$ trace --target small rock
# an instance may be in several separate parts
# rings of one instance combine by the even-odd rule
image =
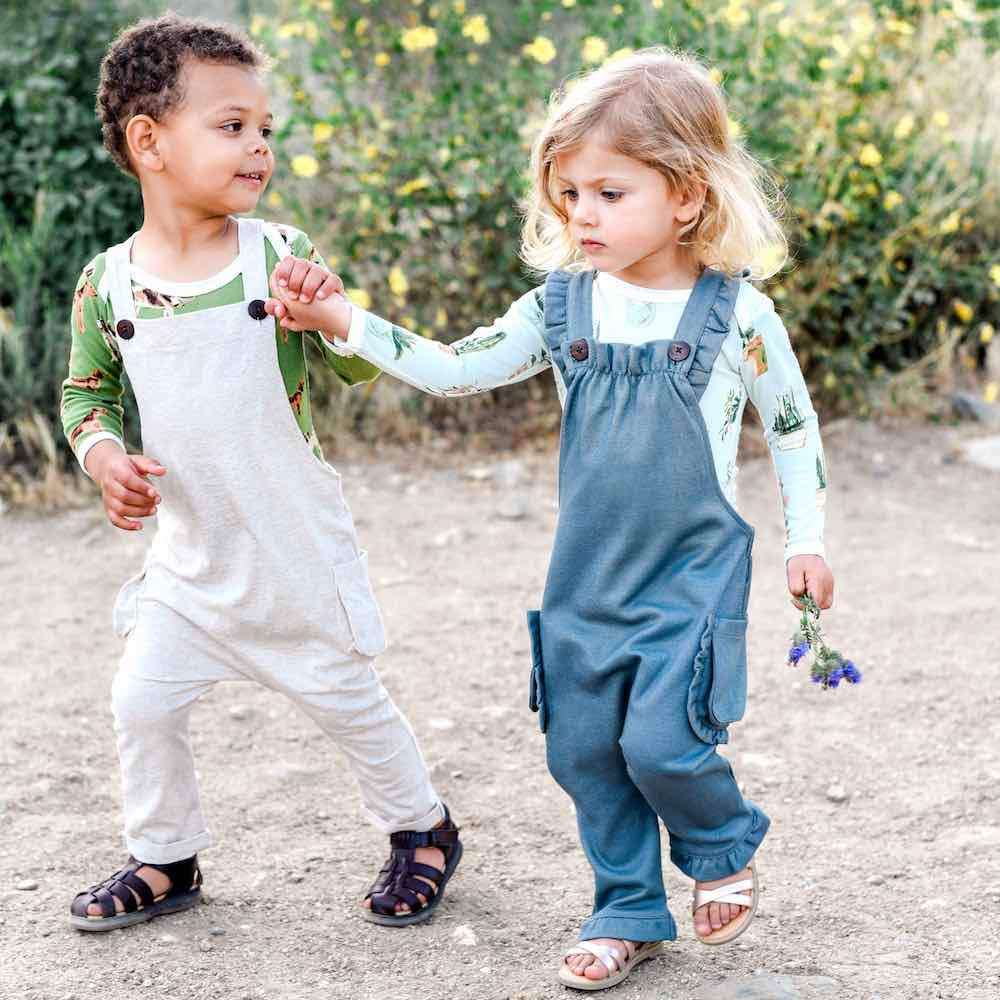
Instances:
[[[478,939],[475,933],[469,925],[458,925],[452,933],[452,936],[459,945],[470,947],[475,947],[478,943]]]
[[[990,425],[1000,425],[1000,407],[987,403],[978,396],[972,393],[963,391],[958,391],[951,394],[950,401],[955,415],[961,419],[967,419]]]
[[[173,945],[179,943],[179,938],[173,934],[162,934],[159,939],[160,943],[166,945]]]
[[[508,498],[496,508],[496,514],[500,519],[512,521],[522,520],[527,517],[527,509],[523,501],[517,498]]]
[[[995,435],[981,438],[965,443],[962,452],[964,458],[968,461],[994,471],[1000,471],[1000,436]]]
[[[871,959],[871,963],[879,965],[909,965],[907,953],[902,951],[896,951],[878,955]]]
[[[835,783],[829,786],[826,792],[826,797],[829,801],[840,804],[847,801],[849,797],[847,790],[843,785]]]
[[[885,883],[885,878],[878,874],[870,876],[867,880],[867,884],[875,886],[881,885]]]
[[[452,771],[450,776],[454,779],[461,779],[463,776],[463,772],[460,770]]]
[[[430,727],[437,730],[449,730],[454,728],[455,724],[453,720],[445,718],[431,718],[429,722]]]
[[[230,708],[230,712],[229,713],[231,718],[238,721],[245,721],[250,719],[253,715],[253,711],[249,706],[243,705],[238,705]]]
[[[440,548],[447,547],[458,547],[468,540],[468,534],[461,528],[456,526],[448,529],[432,537],[432,544],[436,547]]]
[[[288,876],[288,881],[294,883],[301,883],[304,879],[304,875],[301,873],[294,873]]]
[[[15,883],[15,889],[21,891],[33,891],[38,889],[38,882],[31,880],[23,880]]]
[[[495,467],[495,475],[498,482],[511,486],[519,485],[525,478],[526,469],[524,465],[521,461],[514,459],[498,462]]]
[[[466,477],[475,481],[484,481],[493,477],[493,470],[485,466],[476,466],[466,470],[464,474]]]
[[[211,927],[208,933],[212,936],[216,937],[220,936],[224,936],[226,932],[223,928],[219,927]]]
[[[214,945],[212,941],[208,940],[204,940],[200,942],[199,948],[201,952],[206,953],[214,951]]]

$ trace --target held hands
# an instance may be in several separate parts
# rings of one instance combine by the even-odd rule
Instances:
[[[792,603],[801,611],[805,605],[797,599],[808,591],[820,609],[827,609],[833,605],[834,579],[831,571],[823,558],[817,555],[798,555],[789,559],[786,567],[789,590],[792,595]]]
[[[265,302],[266,311],[277,319],[281,326],[292,331],[318,330],[329,340],[336,338],[346,340],[350,329],[351,307],[344,295],[344,286],[341,279],[316,263],[292,257],[286,257],[278,263],[270,278],[272,297]]]
[[[101,489],[103,503],[108,519],[114,526],[127,531],[142,530],[142,524],[132,519],[153,516],[161,499],[157,491],[144,477],[148,475],[163,476],[167,471],[158,462],[142,455],[127,455],[115,441],[99,441],[87,454],[85,464],[88,472]]]

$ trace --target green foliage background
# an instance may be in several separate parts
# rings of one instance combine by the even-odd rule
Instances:
[[[990,82],[997,74],[1000,0],[918,0],[805,2],[645,0],[511,0],[502,4],[475,0],[283,0],[231,9],[273,57],[280,169],[260,212],[307,229],[362,302],[431,336],[453,339],[502,313],[513,298],[537,281],[518,262],[518,203],[525,191],[528,151],[552,88],[568,76],[628,49],[661,43],[694,50],[720,74],[738,132],[785,190],[794,262],[764,289],[778,301],[807,376],[825,404],[855,413],[907,401],[904,393],[929,386],[942,371],[981,365],[997,321],[1000,266],[995,115],[989,116]],[[79,269],[91,256],[139,226],[137,186],[115,170],[101,146],[92,103],[100,57],[118,26],[156,9],[95,0],[32,4],[16,0],[0,12],[0,341],[0,466],[28,471],[37,460],[39,423],[57,428],[58,397],[69,348],[68,304]],[[369,392],[342,393],[326,385],[335,428],[369,436],[418,437],[429,425],[502,426],[509,441],[556,423],[557,409],[550,385],[541,378],[483,399],[439,402],[383,379]]]

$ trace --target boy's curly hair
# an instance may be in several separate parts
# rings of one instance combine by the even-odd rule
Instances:
[[[244,65],[257,69],[267,69],[268,59],[245,35],[227,26],[169,13],[160,17],[141,21],[125,29],[115,38],[101,63],[96,109],[102,123],[103,143],[119,168],[133,177],[137,176],[128,154],[124,128],[135,114],[145,114],[157,122],[183,101],[182,71],[187,59],[195,59],[211,63]]]

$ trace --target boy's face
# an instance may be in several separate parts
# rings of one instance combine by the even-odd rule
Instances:
[[[581,249],[591,266],[637,284],[654,285],[658,274],[674,270],[684,258],[684,248],[678,246],[678,231],[700,211],[700,199],[672,193],[664,175],[640,161],[617,152],[605,141],[595,139],[586,141],[556,158],[554,174],[572,238]]]
[[[272,120],[266,91],[256,70],[248,66],[216,64],[190,60],[182,71],[183,102],[167,114],[157,128],[156,145],[162,164],[162,176],[166,179],[176,202],[219,214],[239,214],[253,211],[273,172],[274,158],[269,146]]]

